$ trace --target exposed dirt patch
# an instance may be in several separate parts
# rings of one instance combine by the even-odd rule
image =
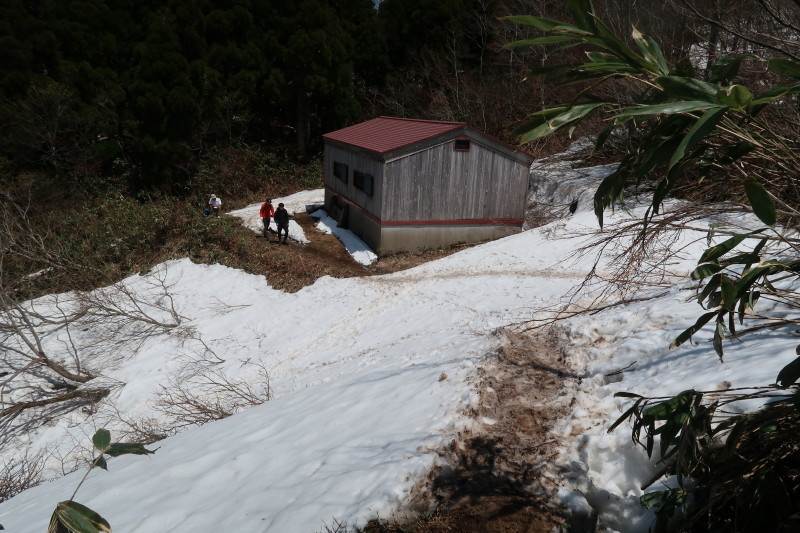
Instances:
[[[299,213],[292,218],[303,228],[309,243],[301,244],[289,240],[286,246],[278,244],[276,233],[270,232],[266,238],[242,226],[237,219],[226,217],[207,222],[225,224],[234,235],[226,238],[219,245],[219,254],[212,259],[200,256],[196,259],[206,262],[217,262],[252,273],[265,275],[272,287],[290,292],[295,292],[313,283],[322,276],[341,278],[386,274],[404,270],[454,253],[473,245],[455,245],[445,249],[400,253],[384,256],[368,267],[357,263],[335,236],[319,232],[315,226],[316,221],[306,213]]]
[[[461,435],[442,453],[442,462],[416,490],[416,503],[422,507],[435,506],[435,512],[412,522],[396,523],[374,521],[365,528],[366,533],[410,532],[419,533],[461,532],[466,533],[530,533],[549,532],[566,526],[566,520],[561,509],[553,506],[550,488],[547,483],[548,466],[555,459],[558,442],[551,433],[558,420],[567,414],[570,402],[564,397],[566,383],[580,378],[571,373],[553,333],[542,331],[526,334],[503,330],[503,346],[480,372],[480,404],[474,416],[479,423],[474,429]]]

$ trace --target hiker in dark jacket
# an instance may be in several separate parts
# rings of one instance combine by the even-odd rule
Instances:
[[[289,215],[283,203],[279,203],[278,208],[276,209],[273,217],[277,225],[278,243],[287,244],[289,219]],[[283,230],[284,236],[281,242],[281,234]]]

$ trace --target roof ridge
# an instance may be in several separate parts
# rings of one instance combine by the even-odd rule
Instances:
[[[467,125],[467,122],[462,122],[448,121],[428,119],[420,119],[399,117],[383,116],[384,115],[375,118],[394,120],[413,122],[433,123],[451,125],[461,125],[459,126]]]

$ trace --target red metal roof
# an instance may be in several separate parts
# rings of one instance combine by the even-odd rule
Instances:
[[[349,144],[382,154],[466,126],[465,122],[451,122],[427,120],[398,118],[383,116],[326,134],[322,137]]]

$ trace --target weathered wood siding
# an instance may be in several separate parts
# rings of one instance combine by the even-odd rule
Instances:
[[[357,205],[376,217],[381,218],[381,197],[383,193],[383,162],[365,157],[355,152],[326,144],[324,152],[324,182],[326,187],[344,196]],[[373,195],[369,196],[354,186],[353,174],[355,170],[374,176],[374,188]],[[334,162],[342,163],[348,166],[348,179],[346,183],[334,176]]]
[[[454,151],[452,139],[444,143],[386,163],[382,179],[382,219],[388,221],[518,219],[523,218],[529,171],[526,166],[471,139],[470,150],[465,152]]]

